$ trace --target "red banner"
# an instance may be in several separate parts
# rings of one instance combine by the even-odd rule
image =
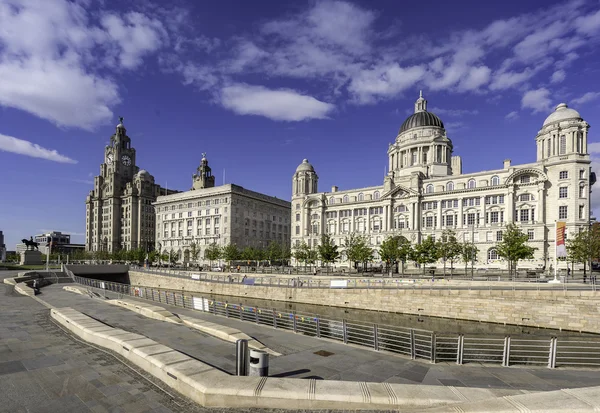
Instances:
[[[556,257],[567,257],[565,241],[566,223],[564,222],[556,222]]]

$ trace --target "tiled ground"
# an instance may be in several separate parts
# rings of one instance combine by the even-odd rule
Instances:
[[[583,369],[556,369],[484,366],[477,364],[458,366],[452,363],[432,364],[403,357],[391,355],[306,336],[251,323],[157,303],[173,312],[204,319],[220,324],[234,327],[257,339],[269,347],[284,355],[280,357],[270,357],[270,376],[358,381],[386,382],[417,384],[478,387],[504,389],[507,395],[519,390],[553,390],[564,388],[600,385],[600,371]],[[63,291],[62,284],[43,288],[42,298],[56,307],[69,306],[114,326],[142,334],[231,373],[235,370],[234,344],[216,339],[185,327],[146,318],[123,308],[112,306],[99,300]],[[321,349],[334,354],[327,357],[314,354]]]

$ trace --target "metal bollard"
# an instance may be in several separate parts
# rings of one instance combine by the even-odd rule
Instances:
[[[269,359],[269,355],[264,351],[258,350],[250,350],[249,361],[249,376],[268,377]]]
[[[238,339],[236,342],[236,372],[237,376],[248,376],[248,341],[244,339]]]

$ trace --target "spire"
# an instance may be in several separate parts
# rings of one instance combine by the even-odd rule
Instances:
[[[422,90],[420,90],[419,95],[419,97],[415,103],[415,113],[427,111],[427,102],[428,101],[423,98]]]

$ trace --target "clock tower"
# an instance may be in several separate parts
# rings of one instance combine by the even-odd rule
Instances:
[[[131,142],[123,122],[123,117],[120,117],[116,129],[104,151],[104,161],[100,166],[100,174],[94,178],[94,190],[90,191],[86,201],[86,250],[112,252],[124,249],[128,250],[142,248],[148,251],[154,250],[155,216],[152,204],[157,196],[178,192],[166,190],[154,183],[154,177],[136,165],[136,150],[131,146]]]

